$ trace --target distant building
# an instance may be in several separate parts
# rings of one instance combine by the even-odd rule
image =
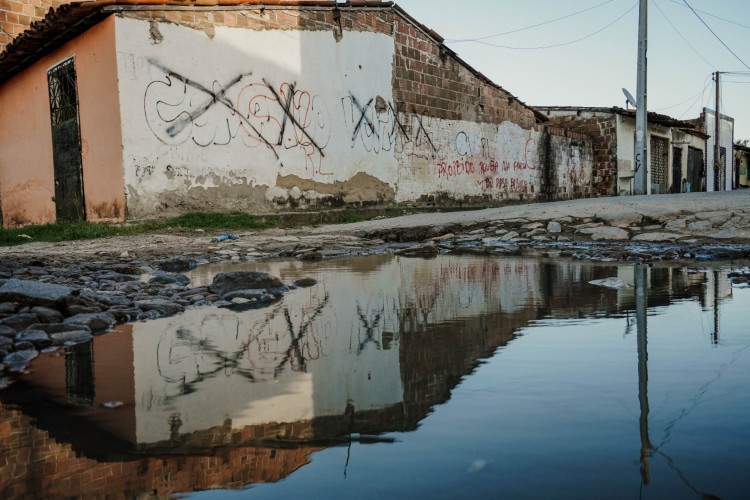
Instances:
[[[733,170],[733,162],[734,134],[734,118],[722,114],[720,119],[719,140],[719,156],[716,157],[714,137],[716,133],[716,111],[704,108],[699,118],[691,121],[698,129],[709,136],[706,141],[706,165],[713,168],[707,168],[707,191],[714,191],[733,190],[736,186],[736,180]]]
[[[627,195],[634,193],[635,111],[614,107],[536,106],[538,110],[548,117],[550,125],[585,133],[593,139],[593,176],[592,183],[595,194],[600,196]],[[705,163],[706,141],[709,136],[700,131],[695,124],[675,119],[666,115],[648,112],[648,130],[650,138],[648,145],[649,158],[646,164],[649,189],[650,194],[694,191],[705,191],[707,186]]]
[[[750,182],[748,178],[748,167],[750,164],[750,146],[736,144],[733,146],[734,154],[734,176],[736,180],[736,188],[746,188],[750,187]]]

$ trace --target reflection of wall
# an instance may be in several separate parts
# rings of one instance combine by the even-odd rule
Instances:
[[[221,454],[214,456],[169,455],[124,461],[97,461],[81,455],[68,444],[59,441],[34,425],[32,419],[8,405],[0,405],[0,490],[5,498],[115,497],[135,498],[153,494],[162,499],[174,493],[214,488],[218,485],[228,488],[241,488],[251,483],[279,481],[308,462],[308,456],[319,448],[306,447],[293,449],[253,447],[238,447],[222,450]]]

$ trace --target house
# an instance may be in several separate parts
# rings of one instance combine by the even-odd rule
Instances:
[[[734,152],[734,170],[735,188],[745,188],[750,187],[750,183],[748,179],[748,165],[750,165],[750,147],[742,144],[734,144],[733,148]]]
[[[736,188],[733,172],[733,159],[734,135],[734,118],[720,114],[719,128],[716,127],[716,111],[704,108],[699,118],[691,121],[701,131],[709,135],[706,142],[706,165],[714,167],[707,169],[707,181],[708,191],[730,190]],[[718,156],[714,138],[718,131],[719,137]]]
[[[635,111],[616,107],[537,106],[536,108],[549,118],[549,124],[565,129],[583,132],[592,137],[594,152],[593,181],[594,195],[601,196],[626,195],[633,193],[635,136]],[[692,123],[675,119],[665,115],[648,112],[649,156],[646,166],[650,193],[675,193],[687,191],[706,191],[705,156],[707,135]]]
[[[111,221],[171,215],[192,210],[237,210],[255,213],[333,207],[495,204],[511,200],[556,199],[591,195],[591,143],[584,134],[547,127],[547,118],[474,69],[443,44],[443,39],[392,2],[308,0],[290,1],[212,0],[190,3],[174,0],[100,0],[60,4],[24,31],[17,24],[7,28],[16,34],[0,56],[0,209],[4,226],[67,220]],[[32,0],[8,0],[7,6]]]

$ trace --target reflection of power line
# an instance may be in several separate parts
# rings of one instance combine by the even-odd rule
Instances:
[[[683,408],[678,415],[678,416],[668,422],[664,430],[664,436],[661,442],[656,448],[659,449],[668,444],[671,439],[671,433],[677,423],[690,414],[700,403],[703,397],[708,391],[711,385],[723,377],[722,371],[737,361],[745,350],[750,349],[750,344],[735,351],[729,361],[722,364],[715,372],[714,377],[703,384],[698,390],[695,396],[689,400],[689,405]]]

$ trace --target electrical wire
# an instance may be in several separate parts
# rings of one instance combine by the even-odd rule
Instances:
[[[713,74],[709,74],[704,80],[704,86],[700,96],[697,99],[693,100],[683,113],[677,119],[681,119],[692,110],[696,103],[700,102],[702,108],[703,106],[703,99],[705,95],[706,91],[710,86],[713,92],[713,87],[709,80]],[[709,95],[710,97],[711,93],[710,91]]]
[[[584,13],[610,3],[616,0],[608,0],[606,1],[591,7],[554,19],[528,26],[500,33],[491,35],[468,39],[446,39],[445,43],[454,43],[473,42],[506,35],[526,30],[560,21],[574,16],[579,14]]]
[[[694,11],[699,12],[706,15],[726,22],[748,29],[750,29],[750,26],[742,24],[732,20],[728,19],[712,14],[708,12],[697,9],[694,9]],[[684,7],[685,5],[679,0],[670,0],[671,2]]]
[[[709,83],[706,83],[702,90],[681,102],[667,107],[657,108],[652,111],[662,111],[675,108],[680,106],[690,101],[696,102],[700,98],[701,100],[705,92],[708,87]]]
[[[658,10],[667,22],[689,47],[705,62],[711,67],[716,70],[717,68],[701,54],[697,51],[675,26],[661,8],[656,0],[654,0],[654,4]]]
[[[544,46],[526,47],[517,47],[504,45],[500,45],[479,40],[473,41],[472,42],[498,48],[502,48],[512,50],[537,50],[553,48],[565,46],[573,44],[592,37],[607,29],[622,19],[638,5],[637,1],[630,8],[614,20],[602,28],[594,32],[582,37],[566,42]]]
[[[742,63],[742,65],[749,69],[750,69],[750,66],[749,66],[732,51],[726,44],[710,27],[700,16],[693,8],[688,2],[687,0],[682,0],[690,9],[695,15],[704,25],[735,58]]]

